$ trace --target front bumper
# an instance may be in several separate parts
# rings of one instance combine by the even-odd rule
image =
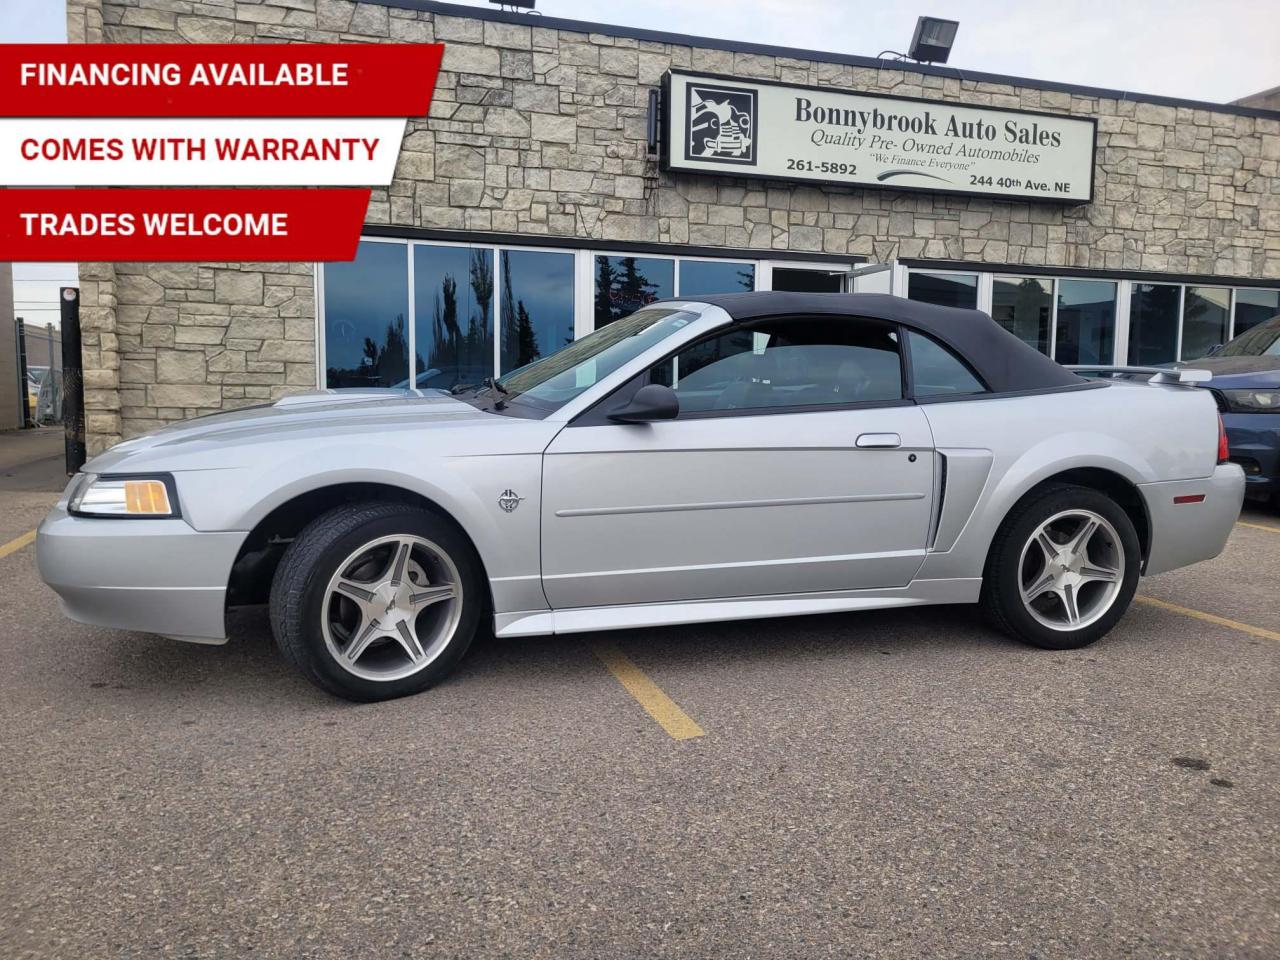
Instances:
[[[1215,557],[1223,550],[1242,506],[1245,488],[1244,473],[1237,464],[1219,464],[1211,476],[1201,479],[1141,484],[1139,488],[1145,501],[1151,528],[1151,543],[1144,574],[1153,575]],[[1177,503],[1175,498],[1203,496],[1201,501]]]
[[[1263,499],[1280,493],[1280,413],[1224,413],[1223,420],[1227,432],[1232,462],[1240,464],[1245,473],[1246,497]]]
[[[41,578],[58,594],[63,611],[72,619],[92,625],[159,634],[179,639],[207,643],[226,642],[225,601],[230,570],[246,534],[242,532],[201,533],[180,519],[96,519],[68,515],[64,498],[41,523],[36,536],[37,562]]]

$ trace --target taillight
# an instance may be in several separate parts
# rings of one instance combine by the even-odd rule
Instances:
[[[1223,464],[1228,463],[1230,454],[1228,438],[1222,417],[1219,413],[1218,420],[1219,429],[1218,444],[1218,463]]]

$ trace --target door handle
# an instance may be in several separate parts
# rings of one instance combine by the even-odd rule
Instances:
[[[902,442],[899,433],[865,433],[857,436],[856,445],[859,448],[895,448],[900,447]]]

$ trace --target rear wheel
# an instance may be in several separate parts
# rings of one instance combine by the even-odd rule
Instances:
[[[1131,519],[1113,500],[1098,491],[1078,486],[1056,485],[1019,504],[1004,523],[991,548],[981,599],[985,613],[1001,630],[1032,645],[1050,649],[1068,649],[1086,646],[1106,634],[1125,612],[1135,592],[1141,564],[1140,546]]]
[[[273,582],[270,608],[272,625],[279,647],[304,676],[328,692],[355,701],[383,700],[420,692],[446,676],[460,660],[475,635],[482,607],[483,578],[472,548],[452,524],[427,510],[394,503],[374,503],[340,507],[311,522],[285,551]]]

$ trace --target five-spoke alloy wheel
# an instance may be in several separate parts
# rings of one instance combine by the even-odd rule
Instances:
[[[454,562],[436,545],[421,537],[393,535],[376,539],[358,548],[340,565],[328,584],[321,626],[328,650],[339,664],[358,677],[376,681],[394,680],[411,675],[429,664],[446,647],[457,626],[462,607],[462,589]]]
[[[1038,526],[1023,548],[1020,566],[1022,600],[1030,616],[1051,630],[1068,631],[1087,626],[1105,614],[1118,596],[1122,578],[1123,554],[1118,533],[1105,518],[1090,510],[1067,510],[1050,517]]]
[[[272,584],[271,624],[282,650],[308,678],[326,690],[354,701],[380,700],[418,692],[442,678],[459,661],[477,630],[481,607],[482,582],[472,546],[450,521],[425,509],[393,503],[349,505],[327,513],[305,528],[285,552]]]
[[[1104,635],[1124,613],[1135,591],[1141,562],[1140,547],[1132,520],[1116,502],[1098,490],[1065,484],[1047,487],[1023,500],[1011,512],[993,542],[984,579],[982,605],[989,618],[1004,631],[1037,646],[1060,650],[1084,646]]]

